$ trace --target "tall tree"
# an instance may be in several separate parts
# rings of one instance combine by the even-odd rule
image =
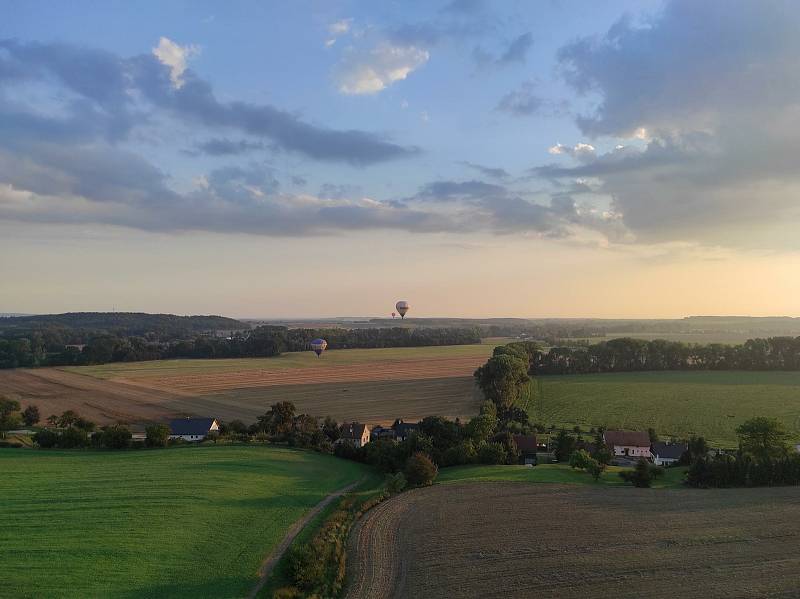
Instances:
[[[739,437],[739,445],[742,452],[751,455],[757,459],[764,460],[782,457],[788,453],[789,445],[789,434],[776,418],[757,417],[749,420],[737,427],[736,432]]]

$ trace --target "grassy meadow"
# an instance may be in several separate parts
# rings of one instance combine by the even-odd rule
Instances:
[[[538,376],[531,388],[531,394],[524,400],[534,422],[568,428],[578,425],[585,430],[602,425],[633,430],[654,427],[662,438],[685,438],[692,434],[703,435],[714,445],[734,448],[737,444],[735,428],[750,417],[763,416],[779,418],[800,443],[800,372],[681,371],[675,372],[613,373],[592,375]]]
[[[207,446],[132,452],[48,451],[0,450],[0,568],[0,595],[10,597],[243,597],[256,584],[259,563],[282,538],[289,526],[329,493],[361,478],[367,471],[359,464],[305,451],[257,446]]]

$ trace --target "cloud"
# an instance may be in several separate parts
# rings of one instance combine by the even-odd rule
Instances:
[[[330,36],[325,43],[325,47],[332,47],[336,42],[338,38],[345,35],[350,32],[353,20],[352,18],[344,18],[328,24],[328,32]]]
[[[572,146],[568,146],[558,143],[555,145],[548,148],[548,153],[555,155],[567,155],[577,159],[580,161],[588,162],[594,160],[596,156],[596,148],[590,144],[580,142]]]
[[[516,90],[514,90],[503,96],[496,107],[496,110],[504,112],[514,116],[522,117],[534,115],[542,109],[545,105],[545,101],[535,94],[535,84],[529,81],[524,83]]]
[[[197,150],[201,153],[213,156],[223,156],[238,155],[258,150],[263,150],[266,146],[261,142],[254,142],[246,140],[232,140],[224,138],[213,138],[196,145]]]
[[[218,100],[211,85],[189,69],[181,73],[181,86],[176,86],[172,77],[174,71],[151,54],[124,59],[107,52],[65,44],[22,43],[11,40],[0,40],[0,73],[18,73],[27,80],[76,95],[77,99],[67,96],[62,107],[68,116],[64,118],[35,113],[31,108],[14,106],[8,100],[0,110],[14,108],[15,121],[5,126],[16,128],[19,136],[39,134],[81,137],[102,135],[109,139],[123,139],[135,126],[144,126],[154,117],[168,117],[193,126],[201,125],[212,130],[236,131],[253,137],[271,141],[276,148],[299,153],[316,160],[345,162],[363,165],[414,155],[419,149],[400,146],[377,134],[356,130],[336,130],[305,122],[297,115],[266,104]],[[17,76],[0,79],[0,85],[11,85],[19,80]]]
[[[790,232],[800,224],[800,211],[795,200],[800,189],[800,175],[794,159],[800,150],[800,84],[795,61],[800,52],[800,6],[793,3],[714,0],[699,3],[688,0],[670,0],[657,15],[640,24],[623,18],[603,35],[579,39],[558,51],[560,70],[567,83],[594,105],[575,121],[589,138],[636,138],[644,142],[620,146],[578,166],[567,168],[549,165],[537,170],[541,176],[595,177],[600,180],[599,190],[612,199],[613,208],[641,242],[672,240],[724,245],[731,247],[800,248],[800,239]]]
[[[404,46],[383,42],[365,53],[350,49],[335,69],[334,76],[338,90],[342,93],[352,95],[376,94],[396,82],[405,80],[408,75],[425,64],[430,58],[429,51],[413,45]]]
[[[497,167],[489,167],[467,161],[462,161],[459,163],[479,172],[483,175],[491,178],[503,180],[509,178],[510,174],[505,169]]]
[[[188,60],[200,53],[200,48],[195,45],[182,46],[165,37],[160,37],[158,46],[152,49],[153,55],[163,64],[169,67],[170,71],[170,78],[173,84],[176,88],[180,88],[183,84],[182,77],[187,68],[187,64]]]
[[[526,62],[528,52],[533,43],[533,35],[529,32],[521,35],[514,39],[499,56],[495,57],[483,50],[480,46],[476,46],[473,52],[473,56],[478,65],[482,67],[505,67],[514,64],[522,64]]]

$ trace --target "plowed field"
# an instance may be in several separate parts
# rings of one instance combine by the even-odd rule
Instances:
[[[350,539],[348,598],[453,597],[474,598],[538,597],[580,598],[705,597],[800,597],[800,488],[716,490],[712,491],[581,487],[511,483],[472,483],[435,486],[405,493],[374,508],[356,525]]]

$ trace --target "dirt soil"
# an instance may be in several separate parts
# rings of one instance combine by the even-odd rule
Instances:
[[[410,491],[377,506],[356,524],[349,541],[348,571],[350,599],[417,597],[503,598],[510,597],[606,598],[701,597],[705,599],[741,597],[800,597],[800,488],[777,488],[721,490],[605,488],[507,483],[448,484]]]

